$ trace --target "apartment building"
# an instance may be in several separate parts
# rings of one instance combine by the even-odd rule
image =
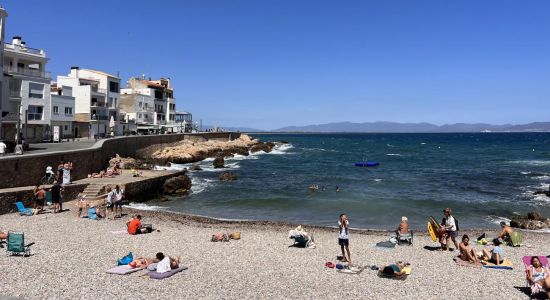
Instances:
[[[120,125],[120,113],[119,109],[120,97],[120,78],[116,76],[100,71],[89,69],[81,69],[78,67],[71,67],[70,73],[66,76],[57,76],[57,86],[68,87],[72,88],[72,95],[75,99],[74,122],[74,131],[81,137],[101,137],[121,135],[125,128]]]
[[[182,111],[177,111],[175,114],[175,120],[177,127],[177,132],[184,133],[188,133],[193,132],[194,127],[193,126],[192,114],[190,112]]]
[[[52,140],[57,141],[68,138],[79,137],[81,136],[76,127],[73,129],[75,106],[75,99],[72,95],[72,87],[66,86],[59,86],[55,83],[52,83],[50,89],[50,116],[48,116],[52,139]]]
[[[132,77],[128,81],[128,87],[121,90],[122,96],[121,111],[138,124],[138,130],[156,130],[172,132],[176,132],[176,100],[174,97],[174,92],[169,79],[163,78],[156,80]]]
[[[3,89],[7,90],[7,96],[2,98],[2,138],[11,140],[16,139],[18,128],[21,128],[20,137],[27,141],[39,141],[48,137],[50,120],[46,117],[50,115],[49,109],[50,97],[50,86],[51,74],[45,70],[48,59],[44,50],[36,49],[28,47],[21,37],[16,36],[12,38],[12,43],[3,43]]]

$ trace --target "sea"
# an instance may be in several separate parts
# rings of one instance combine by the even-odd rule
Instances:
[[[157,200],[131,206],[143,209],[164,210],[231,220],[259,220],[282,221],[307,225],[335,226],[341,213],[348,214],[351,227],[366,229],[394,229],[403,215],[407,217],[413,228],[424,229],[429,217],[441,218],[443,208],[450,207],[461,228],[496,228],[501,220],[509,221],[512,216],[534,211],[550,216],[550,198],[544,195],[534,195],[534,191],[550,189],[550,133],[491,133],[351,134],[255,134],[251,136],[265,142],[287,141],[278,145],[269,153],[260,152],[245,156],[237,155],[226,160],[226,169],[214,169],[210,158],[199,163],[203,171],[189,172],[193,185],[188,195],[171,197],[166,201]],[[239,179],[231,182],[222,182],[217,178],[222,171],[232,171]],[[354,162],[371,161],[380,163],[375,167],[355,167]],[[190,164],[172,164],[171,169],[189,168]],[[317,191],[310,191],[311,184],[319,185]]]

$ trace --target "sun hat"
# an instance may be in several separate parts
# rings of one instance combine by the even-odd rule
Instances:
[[[405,216],[404,216],[400,219],[404,222],[408,221],[408,218]]]

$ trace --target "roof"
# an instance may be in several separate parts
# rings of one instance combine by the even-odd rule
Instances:
[[[144,83],[148,86],[153,86],[162,88],[163,86],[160,84],[156,82],[148,80],[140,79],[136,79],[139,81]]]
[[[108,73],[96,70],[88,69],[81,69],[83,70],[91,72],[105,76],[111,77],[113,78],[120,79],[119,77],[109,74]]]

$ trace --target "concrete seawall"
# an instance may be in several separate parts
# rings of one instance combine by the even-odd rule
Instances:
[[[164,135],[130,136],[105,139],[99,141],[90,148],[58,152],[42,153],[33,154],[29,153],[19,156],[13,156],[0,158],[0,189],[25,186],[31,186],[39,182],[45,172],[47,166],[56,167],[60,161],[70,161],[74,163],[74,166],[71,177],[72,181],[86,178],[88,174],[107,168],[108,160],[116,154],[126,157],[131,156],[135,156],[137,151],[149,146],[156,145],[160,148],[165,146],[185,139],[194,140],[232,140],[240,137],[240,133],[228,133],[168,134]]]

